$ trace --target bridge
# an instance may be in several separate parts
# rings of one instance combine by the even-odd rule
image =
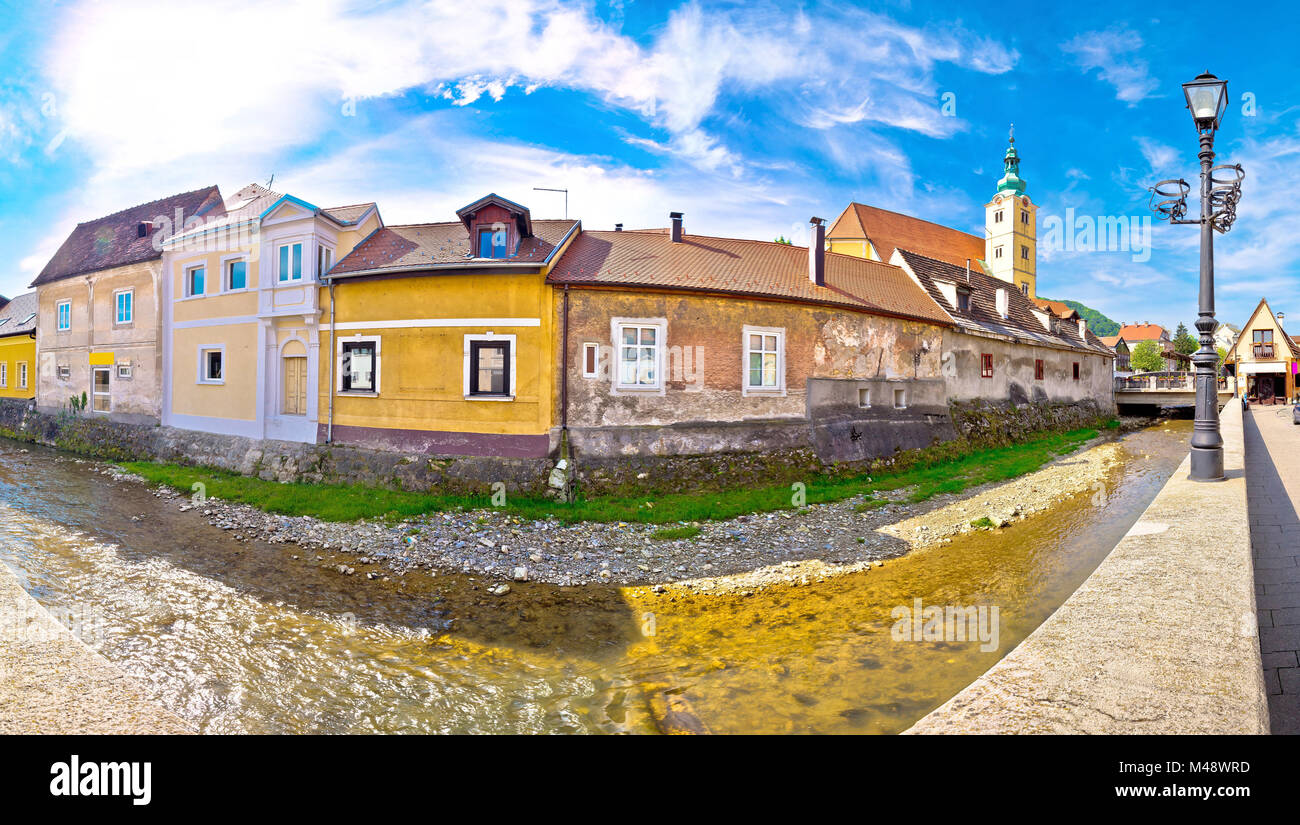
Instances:
[[[1114,395],[1117,406],[1124,407],[1140,406],[1153,407],[1195,407],[1195,372],[1154,372],[1128,376],[1117,376],[1114,380]],[[1235,393],[1235,377],[1220,377],[1218,390],[1219,402],[1222,407]]]

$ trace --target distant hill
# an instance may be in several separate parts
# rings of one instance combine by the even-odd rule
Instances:
[[[1079,302],[1071,300],[1062,300],[1060,301],[1076,311],[1087,323],[1090,330],[1099,337],[1115,336],[1119,333],[1121,325],[1098,311]],[[1048,300],[1060,300],[1058,299],[1044,299]]]

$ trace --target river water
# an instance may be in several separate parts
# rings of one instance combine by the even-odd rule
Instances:
[[[0,560],[21,578],[27,590],[111,661],[140,680],[159,702],[208,733],[358,732],[899,732],[969,684],[1040,624],[1082,582],[1130,527],[1186,454],[1191,421],[1171,421],[1123,437],[1124,460],[1104,486],[1005,529],[972,533],[864,572],[806,586],[770,588],[747,596],[657,595],[643,588],[561,588],[538,583],[515,585],[505,598],[485,594],[485,581],[414,573],[384,581],[338,575],[328,553],[232,539],[228,534],[154,496],[145,485],[114,479],[95,464],[53,450],[0,440]],[[892,609],[923,605],[997,606],[1000,620],[996,650],[977,641],[896,641]]]

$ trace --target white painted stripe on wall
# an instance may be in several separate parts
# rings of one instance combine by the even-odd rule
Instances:
[[[448,318],[446,319],[423,319],[391,320],[367,322],[350,322],[335,324],[335,330],[357,330],[446,327],[540,327],[540,318]],[[323,324],[322,329],[328,329],[328,324]]]
[[[253,324],[259,321],[258,316],[229,316],[187,321],[175,322],[170,326],[174,329],[182,329]]]

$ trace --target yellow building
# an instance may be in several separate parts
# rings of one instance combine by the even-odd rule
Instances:
[[[162,239],[172,232],[171,227],[223,214],[219,190],[211,186],[144,204],[77,225],[34,281],[38,305],[39,369],[34,377],[38,407],[49,412],[65,408],[71,399],[85,397],[89,413],[134,423],[159,423],[162,392],[161,320],[158,297],[161,284]]]
[[[164,364],[162,423],[207,432],[313,443],[318,440],[318,394],[310,390],[321,380],[319,295],[322,275],[366,237],[384,226],[375,203],[325,209],[252,183],[226,201],[221,214],[186,227],[163,244]]]
[[[442,455],[546,456],[553,448],[557,382],[556,297],[545,278],[581,227],[577,220],[533,220],[527,208],[496,195],[489,195],[457,211],[458,221],[385,227],[371,235],[329,272],[320,300],[325,310],[319,330],[321,350],[334,353],[333,365],[319,376],[324,441]]]
[[[37,293],[29,292],[6,302],[0,308],[0,398],[34,399],[36,385],[34,372],[36,359]]]
[[[1239,393],[1244,391],[1250,403],[1265,404],[1284,404],[1297,395],[1296,373],[1300,370],[1300,346],[1287,334],[1266,299],[1262,299],[1229,351],[1224,363],[1232,366],[1237,377]]]

